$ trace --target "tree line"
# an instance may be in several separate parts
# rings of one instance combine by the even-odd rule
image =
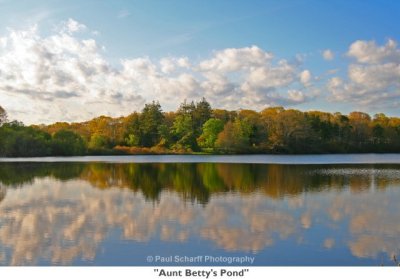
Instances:
[[[363,112],[352,112],[348,115],[316,111],[302,111],[280,107],[270,107],[258,112],[246,109],[235,111],[212,108],[205,98],[197,102],[183,102],[175,112],[163,112],[159,103],[154,101],[145,105],[141,112],[134,112],[128,116],[115,118],[101,116],[85,122],[75,123],[59,122],[49,125],[36,125],[26,126],[19,121],[7,121],[7,113],[0,106],[0,156],[7,157],[92,155],[103,154],[132,154],[207,153],[226,154],[249,153],[288,154],[304,154],[335,153],[400,152],[400,118],[387,116],[381,113],[371,116]]]

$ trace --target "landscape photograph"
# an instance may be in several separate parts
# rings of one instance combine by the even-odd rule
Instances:
[[[373,1],[351,0],[272,0],[230,1],[226,0],[72,1],[49,0],[27,1],[0,0],[0,266],[186,267],[265,267],[341,266],[400,267],[400,30],[400,2],[392,0]]]

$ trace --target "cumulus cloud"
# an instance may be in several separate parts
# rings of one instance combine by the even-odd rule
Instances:
[[[159,63],[161,72],[165,74],[169,74],[179,69],[180,68],[184,69],[188,69],[191,67],[190,64],[189,59],[186,57],[182,57],[178,58],[162,58]]]
[[[240,48],[238,49],[234,48],[230,48],[220,51],[215,52],[213,58],[208,60],[202,61],[199,66],[200,70],[207,71],[214,70],[212,71],[229,72],[260,66],[263,66],[273,58],[272,54],[264,51],[255,45],[251,47]]]
[[[368,63],[368,64],[389,62],[394,63],[400,63],[400,51],[397,47],[397,42],[392,39],[389,39],[386,44],[382,46],[378,46],[375,41],[365,41],[359,40],[351,44],[349,49],[347,55],[356,59],[360,63]]]
[[[70,33],[71,33],[77,32],[85,30],[87,28],[86,25],[85,25],[74,20],[70,18],[65,24],[65,29]]]
[[[329,49],[327,49],[323,51],[322,54],[323,58],[328,61],[333,60],[334,58],[334,53]]]
[[[244,106],[260,109],[272,105],[294,105],[309,101],[311,97],[308,91],[304,91],[304,85],[311,86],[311,72],[301,68],[301,63],[291,63],[283,59],[275,59],[272,54],[256,46],[240,48],[231,48],[215,51],[210,58],[194,62],[187,57],[165,57],[157,61],[148,57],[122,58],[119,65],[112,65],[105,58],[104,48],[92,37],[93,33],[87,26],[73,19],[67,19],[53,34],[42,36],[37,25],[25,30],[12,30],[5,36],[0,38],[0,102],[10,109],[10,117],[29,123],[64,121],[83,121],[102,114],[117,116],[141,109],[145,103],[157,99],[166,110],[174,110],[183,99],[206,97],[213,106],[229,109],[238,109]]]
[[[373,41],[357,41],[350,45],[347,55],[355,60],[348,66],[348,72],[347,79],[336,77],[331,78],[328,82],[327,87],[332,95],[332,99],[336,101],[343,101],[355,103],[371,107],[391,107],[399,105],[400,89],[400,49],[397,48],[397,43],[393,40],[389,40],[384,46],[379,46]]]
[[[145,102],[135,91],[131,80],[124,77],[123,73],[113,69],[103,57],[101,49],[93,39],[79,39],[73,36],[73,33],[84,29],[83,25],[72,20],[68,20],[60,31],[52,35],[45,37],[41,37],[36,26],[26,30],[11,30],[8,36],[2,38],[2,47],[0,51],[0,91],[3,96],[2,101],[6,103],[17,103],[26,108],[23,112],[11,116],[30,123],[39,121],[48,122],[59,120],[71,121],[87,119],[101,113],[114,114],[120,110],[128,113],[128,100],[135,100],[134,106],[140,106]],[[123,98],[126,102],[115,98],[120,92],[124,93]],[[139,71],[142,65],[137,65]],[[100,101],[97,105],[93,104]]]
[[[309,85],[312,77],[311,72],[309,70],[305,70],[300,73],[300,81],[305,85]]]
[[[167,58],[164,58],[160,60],[161,71],[167,74],[175,70],[175,64],[172,60]]]

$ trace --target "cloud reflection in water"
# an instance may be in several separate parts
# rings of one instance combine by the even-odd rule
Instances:
[[[7,183],[1,187],[3,199],[0,204],[0,261],[6,265],[32,265],[43,261],[55,264],[70,264],[77,260],[96,263],[96,256],[110,233],[116,229],[121,231],[120,238],[129,241],[133,246],[135,242],[149,243],[155,240],[184,243],[197,239],[210,242],[218,248],[228,252],[246,252],[257,253],[291,239],[296,240],[297,249],[316,241],[312,236],[316,228],[322,234],[321,248],[331,251],[344,244],[353,256],[361,258],[376,258],[381,252],[390,256],[400,251],[400,243],[397,237],[400,233],[400,213],[398,179],[396,170],[371,171],[367,176],[364,169],[360,172],[337,168],[332,169],[328,176],[326,170],[308,175],[305,169],[292,169],[288,166],[271,166],[265,169],[249,168],[240,169],[240,165],[196,165],[183,167],[192,176],[178,177],[181,173],[172,166],[146,166],[142,169],[129,166],[98,165],[94,164],[74,172],[69,178],[60,179],[46,173],[15,184],[6,179],[0,180],[2,184]],[[134,181],[140,184],[144,175],[155,174],[159,175],[167,169],[171,176],[161,176],[160,181],[153,175],[153,179],[146,182],[150,188],[139,188],[126,183]],[[339,234],[345,235],[344,241],[336,238],[335,230],[348,220],[348,228]],[[163,180],[165,186],[154,185]],[[193,195],[201,198],[193,200]]]

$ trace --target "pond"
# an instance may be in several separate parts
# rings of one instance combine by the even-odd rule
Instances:
[[[280,156],[257,156],[144,156],[63,158],[15,159],[2,160],[0,164],[0,265],[7,265],[210,265],[251,265],[255,266],[294,265],[351,265],[394,266],[393,256],[400,256],[400,162],[398,155],[376,155]]]

